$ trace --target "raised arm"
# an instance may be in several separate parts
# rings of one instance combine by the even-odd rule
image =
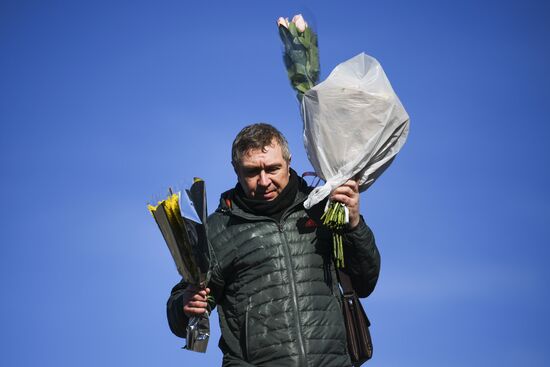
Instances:
[[[358,185],[355,180],[348,180],[345,184],[335,189],[331,194],[331,199],[343,203],[348,207],[349,213],[349,226],[343,235],[344,237],[344,256],[345,268],[343,269],[351,278],[355,291],[359,297],[366,297],[373,291],[379,276],[380,268],[380,255],[378,251],[372,231],[367,225],[359,212],[360,200]]]

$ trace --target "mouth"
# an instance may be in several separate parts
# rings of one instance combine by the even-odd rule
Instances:
[[[262,198],[265,200],[271,200],[275,198],[276,192],[274,189],[273,191],[271,191],[263,193]]]

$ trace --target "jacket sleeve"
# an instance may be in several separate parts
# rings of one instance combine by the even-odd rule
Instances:
[[[183,311],[184,303],[183,299],[185,290],[188,285],[183,279],[173,287],[169,298],[167,302],[167,317],[169,326],[172,332],[179,337],[186,338],[186,330],[189,320]],[[212,310],[215,306],[215,305],[220,298],[223,291],[224,284],[222,279],[219,275],[219,268],[217,265],[213,267],[212,276],[208,286],[211,290],[211,294],[216,302],[209,303]]]
[[[182,279],[179,283],[174,286],[172,290],[169,298],[167,302],[167,317],[170,329],[176,335],[185,339],[186,335],[186,330],[189,320],[189,319],[185,314],[183,310],[184,305],[183,302],[183,294],[188,284]]]
[[[182,280],[173,287],[167,302],[167,317],[169,326],[172,332],[179,337],[186,338],[186,330],[189,320],[183,311],[184,303],[183,297],[188,283]],[[211,267],[212,265],[211,277],[207,287],[211,290],[210,294],[215,301],[209,304],[212,310],[215,306],[219,302],[223,294],[225,284],[224,280],[216,252],[215,245],[210,249],[211,253]],[[215,242],[223,227],[219,224],[212,220],[216,215],[211,215],[208,222],[209,234],[209,239]]]
[[[353,229],[343,234],[344,238],[344,257],[345,267],[343,270],[350,276],[353,286],[358,297],[367,297],[374,289],[377,282],[380,270],[380,255],[375,242],[374,235],[361,216],[360,223]]]

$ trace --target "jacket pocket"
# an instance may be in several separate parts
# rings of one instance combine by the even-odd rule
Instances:
[[[242,335],[243,339],[243,356],[246,356],[246,361],[254,365],[269,365],[272,360],[288,357],[288,348],[295,348],[295,342],[290,331],[292,318],[289,310],[283,306],[287,298],[275,299],[265,292],[259,292],[248,297],[248,303],[244,313],[243,327],[243,331]]]

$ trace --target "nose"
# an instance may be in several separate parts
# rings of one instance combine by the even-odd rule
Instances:
[[[268,187],[270,183],[270,181],[265,171],[263,169],[260,173],[258,184],[259,185],[263,187]]]

